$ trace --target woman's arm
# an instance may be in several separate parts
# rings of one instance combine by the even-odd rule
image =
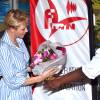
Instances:
[[[30,77],[25,80],[24,84],[27,85],[32,85],[32,84],[41,82],[47,78],[53,75],[57,72],[57,68],[51,68],[49,69],[41,74],[42,75]]]

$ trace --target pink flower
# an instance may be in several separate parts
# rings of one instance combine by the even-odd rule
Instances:
[[[38,58],[34,60],[34,65],[36,65],[42,62],[44,60],[42,58]]]
[[[61,50],[64,56],[66,53],[66,49],[63,47],[61,47],[57,46],[56,49]]]
[[[32,60],[32,64],[31,62],[30,66],[34,66],[38,64],[43,61],[43,58],[41,53],[37,52],[36,53],[33,57]]]
[[[35,56],[34,54],[34,59],[41,58],[42,58],[42,54],[38,52],[36,52]]]
[[[43,52],[43,56],[44,58],[49,56],[49,50],[48,52],[47,50]]]
[[[50,59],[53,60],[57,58],[57,54],[54,53],[50,55]]]
[[[58,55],[53,51],[53,49],[48,46],[49,47],[44,48],[40,51],[37,51],[35,55],[33,56],[32,61],[30,65],[34,67],[36,65],[40,63],[45,62],[51,60],[57,59]],[[57,46],[56,48],[57,50],[61,50],[63,55],[64,55],[66,51],[65,48]]]

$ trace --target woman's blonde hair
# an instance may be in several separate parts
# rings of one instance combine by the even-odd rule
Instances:
[[[17,9],[15,10],[13,9],[9,11],[5,17],[4,21],[7,28],[11,27],[15,28],[19,27],[20,22],[24,22],[26,24],[27,19],[27,15],[25,14],[26,13]]]

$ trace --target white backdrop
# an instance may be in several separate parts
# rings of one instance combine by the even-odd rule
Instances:
[[[86,63],[90,61],[89,35],[89,30],[88,25],[89,27],[88,14],[88,7],[86,2],[87,0],[44,0],[30,0],[30,5],[31,27],[31,50],[36,49],[38,43],[42,43],[37,41],[40,41],[42,37],[44,40],[50,40],[53,42],[59,42],[63,44],[66,48],[67,52],[67,60],[66,67],[63,71],[62,74],[65,74],[72,71]],[[68,100],[66,99],[75,100],[92,100],[92,96],[91,85],[89,84],[78,85],[81,83],[77,83],[75,86],[74,84],[72,88],[65,88],[55,93],[49,94],[44,90],[42,84],[38,85],[34,90],[33,95],[33,100]]]

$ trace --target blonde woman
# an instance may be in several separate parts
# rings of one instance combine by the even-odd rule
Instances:
[[[0,100],[32,100],[32,94],[31,85],[34,85],[32,84],[40,82],[42,81],[49,76],[54,74],[55,73],[57,69],[56,68],[52,69],[50,69],[39,76],[35,77],[29,77],[28,72],[28,67],[29,55],[25,45],[23,41],[23,38],[27,31],[27,17],[25,13],[19,10],[10,10],[5,17],[4,21],[7,27],[7,31],[6,29],[0,41],[0,72],[2,76],[1,80],[0,81],[0,87],[1,85],[0,92]]]

